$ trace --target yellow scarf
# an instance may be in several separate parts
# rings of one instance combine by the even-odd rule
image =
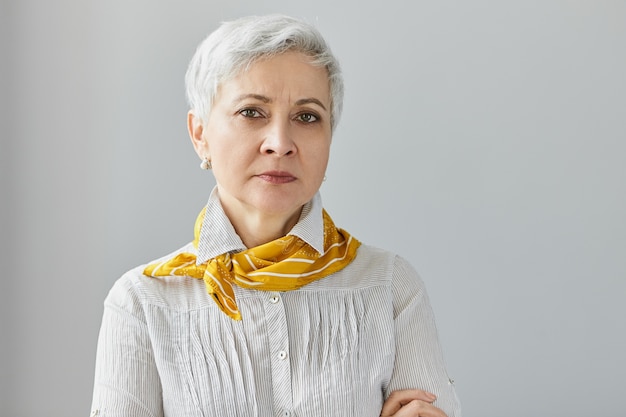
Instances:
[[[246,288],[268,291],[286,291],[293,290],[330,275],[344,268],[355,258],[360,242],[342,229],[336,228],[331,218],[324,209],[323,213],[324,227],[324,253],[321,255],[308,244],[298,237],[289,235],[256,247],[233,254],[228,253],[215,257],[200,265],[196,265],[196,255],[191,253],[180,253],[170,259],[148,265],[144,270],[143,274],[152,277],[169,276],[186,276],[204,280],[207,290],[222,311],[234,320],[241,320],[241,315],[236,303],[233,284]],[[198,249],[198,243],[206,208],[201,211],[196,221],[194,231],[194,247]]]

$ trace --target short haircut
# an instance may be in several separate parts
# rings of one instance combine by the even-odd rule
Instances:
[[[200,44],[190,62],[185,79],[187,99],[191,110],[206,123],[214,99],[220,84],[238,75],[249,68],[258,59],[267,58],[290,51],[300,52],[310,57],[313,65],[327,68],[331,98],[331,126],[334,131],[342,112],[344,86],[340,66],[320,32],[310,24],[294,18],[282,15],[268,15],[247,17],[223,23]]]

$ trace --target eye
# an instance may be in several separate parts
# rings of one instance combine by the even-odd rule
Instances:
[[[257,110],[253,108],[247,108],[240,110],[238,113],[245,117],[250,118],[258,118],[262,117],[262,114]]]
[[[304,123],[313,123],[319,120],[318,116],[314,114],[310,113],[302,113],[298,115],[297,114],[296,120],[300,121]]]

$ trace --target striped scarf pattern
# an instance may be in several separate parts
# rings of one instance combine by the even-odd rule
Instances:
[[[320,255],[316,250],[299,237],[288,235],[262,245],[233,254],[225,253],[209,260],[203,264],[196,264],[196,255],[192,253],[182,252],[169,259],[150,264],[144,270],[143,274],[152,277],[177,276],[185,276],[197,279],[203,279],[207,290],[222,311],[234,320],[241,320],[241,314],[236,302],[233,284],[245,288],[266,291],[288,291],[297,289],[310,283],[328,276],[344,268],[355,258],[360,242],[344,230],[336,228],[331,218],[324,209],[323,213],[324,229],[324,253]],[[194,229],[194,245],[197,250],[201,230],[206,208],[197,217]]]

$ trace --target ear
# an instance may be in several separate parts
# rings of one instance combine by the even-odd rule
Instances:
[[[188,113],[187,118],[188,132],[194,148],[200,159],[208,158],[210,161],[210,155],[207,142],[203,135],[204,129],[203,123],[202,119],[195,114],[191,109]]]

